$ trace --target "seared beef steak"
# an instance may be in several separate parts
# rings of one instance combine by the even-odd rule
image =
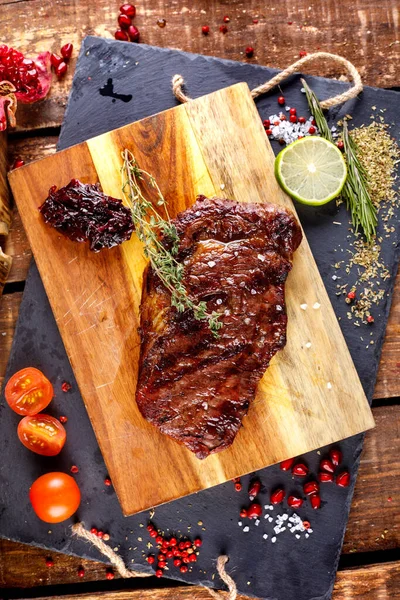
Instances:
[[[197,302],[206,301],[209,312],[221,312],[222,328],[217,339],[210,332],[207,322],[195,320],[190,310],[180,315],[170,304],[170,294],[150,267],[145,274],[141,310],[141,362],[136,397],[141,414],[164,433],[184,444],[201,459],[230,446],[255,395],[257,385],[275,353],[285,345],[287,320],[284,296],[284,284],[291,267],[291,259],[302,238],[300,227],[292,212],[271,204],[239,203],[223,199],[208,199],[200,195],[192,207],[179,214],[174,222],[180,238],[177,260],[184,265],[184,283],[191,298]]]

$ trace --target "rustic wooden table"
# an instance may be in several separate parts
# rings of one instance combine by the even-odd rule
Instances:
[[[255,0],[189,0],[141,0],[135,22],[142,33],[142,42],[237,60],[245,60],[244,50],[249,44],[255,48],[255,55],[251,62],[283,68],[295,60],[301,50],[311,51],[322,50],[341,54],[355,63],[367,85],[393,88],[400,86],[398,66],[400,57],[399,5],[397,0],[294,0],[290,3]],[[400,467],[396,459],[399,451],[400,387],[400,280],[398,276],[380,367],[373,407],[377,427],[367,435],[334,593],[334,600],[342,600],[356,597],[371,600],[400,598]],[[102,595],[107,600],[152,600],[210,598],[208,592],[201,588],[178,587],[156,580],[105,581],[106,571],[104,564],[53,554],[54,567],[45,567],[46,551],[0,539],[0,598],[54,597],[61,594],[97,599]],[[74,0],[22,0],[16,1],[0,0],[0,40],[30,55],[46,49],[57,51],[65,42],[73,42],[76,55],[82,38],[87,34],[112,37],[116,26],[119,2]],[[74,58],[65,80],[54,82],[49,98],[38,105],[22,108],[18,115],[18,129],[9,138],[10,164],[16,156],[28,161],[54,153],[75,65]],[[0,379],[4,376],[31,254],[18,214],[15,210],[12,229],[8,239],[0,238],[0,245],[13,259],[12,271],[0,302],[0,330],[1,334]],[[230,16],[229,32],[223,36],[218,30],[224,15]],[[85,569],[85,584],[78,579],[77,571],[82,564]],[[209,24],[211,33],[206,37],[201,34],[201,25]],[[339,76],[334,67],[327,65],[326,75]],[[165,29],[156,25],[159,18],[166,18]]]

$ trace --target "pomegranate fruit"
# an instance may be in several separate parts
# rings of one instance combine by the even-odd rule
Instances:
[[[22,53],[1,43],[0,48],[0,82],[7,81],[11,83],[16,89],[15,94],[17,100],[23,103],[32,103],[43,99],[47,94],[50,88],[51,83],[50,62],[50,52],[44,52],[38,55],[36,59],[26,59]]]

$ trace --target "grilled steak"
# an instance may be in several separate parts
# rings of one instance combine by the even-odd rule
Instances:
[[[174,222],[180,238],[177,260],[184,265],[184,283],[191,298],[197,302],[206,301],[209,312],[220,311],[223,325],[216,339],[210,331],[207,322],[195,320],[191,311],[179,313],[170,305],[170,295],[150,266],[145,274],[141,310],[141,357],[136,399],[142,415],[164,433],[185,445],[201,459],[230,446],[255,395],[257,385],[275,353],[285,345],[287,320],[284,296],[284,284],[291,267],[291,259],[302,238],[300,227],[292,212],[271,204],[239,203],[224,199],[208,199],[200,195],[193,206],[178,215]]]

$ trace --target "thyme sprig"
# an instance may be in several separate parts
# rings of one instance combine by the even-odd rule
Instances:
[[[168,211],[167,204],[154,177],[146,171],[139,167],[135,158],[131,151],[126,149],[122,152],[123,164],[121,171],[122,181],[122,191],[131,208],[133,222],[139,240],[143,243],[145,256],[149,259],[151,266],[171,295],[171,304],[180,312],[187,310],[193,311],[194,318],[198,320],[206,320],[213,335],[217,337],[218,331],[223,325],[220,319],[221,314],[216,312],[208,313],[206,302],[195,303],[190,297],[183,282],[184,266],[175,259],[178,252],[179,244],[179,237],[175,226],[171,221]],[[143,195],[140,182],[147,181],[150,186],[155,189],[157,196],[157,206],[165,208],[166,219],[162,218],[152,203]],[[168,247],[162,242],[162,238],[168,240]]]
[[[359,151],[356,144],[348,131],[347,121],[344,119],[342,136],[344,145],[344,151],[348,168],[348,174],[341,195],[346,204],[347,208],[350,212],[354,229],[356,233],[361,225],[368,243],[372,240],[376,234],[377,220],[377,211],[371,199],[369,190],[368,177],[366,172],[359,159]],[[305,91],[309,107],[322,137],[334,143],[332,134],[317,97],[308,85],[305,80],[301,79]]]

